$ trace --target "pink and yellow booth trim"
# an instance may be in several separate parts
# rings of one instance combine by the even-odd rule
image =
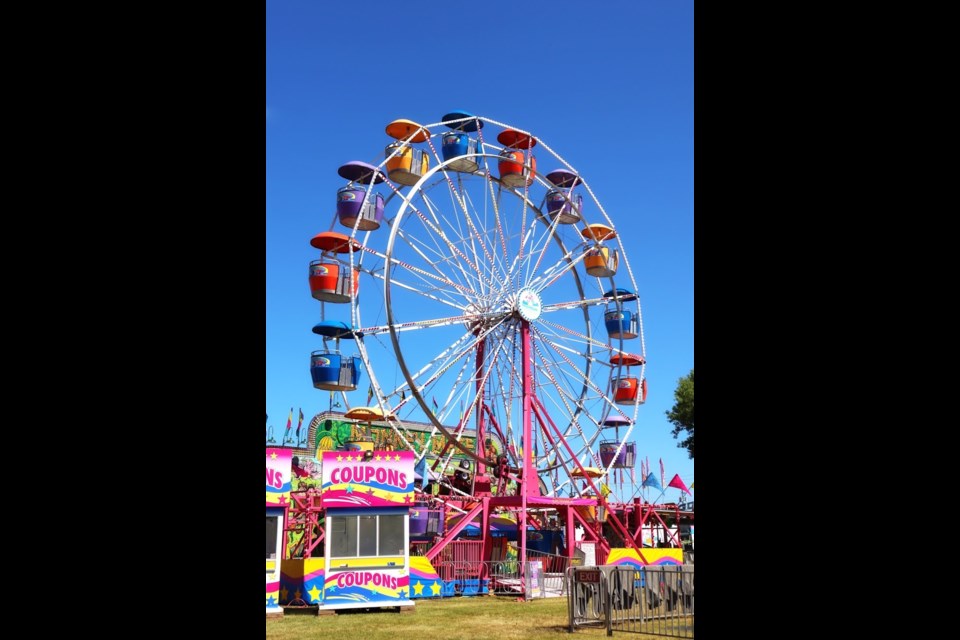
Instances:
[[[266,585],[266,608],[271,609],[277,608],[280,603],[280,581],[268,582]]]
[[[289,506],[290,500],[292,465],[292,454],[290,449],[274,448],[266,448],[266,507],[278,507],[285,508]]]
[[[369,603],[381,606],[386,603],[403,601],[410,597],[412,573],[402,569],[403,557],[377,557],[379,558],[351,559],[351,572],[337,571],[327,575],[324,558],[312,558],[284,561],[280,579],[279,601],[284,604],[316,604],[331,607],[357,605],[363,603]],[[400,569],[384,569],[384,563],[394,562]],[[427,570],[433,574],[435,582],[440,580],[427,562]]]
[[[280,604],[322,604],[325,572],[325,558],[308,558],[284,560],[281,571],[279,597]]]
[[[382,556],[377,558],[351,559],[349,571],[337,571],[328,573],[323,580],[323,605],[331,607],[359,606],[365,603],[380,605],[408,602],[410,577],[403,565],[404,560],[402,556],[396,557]],[[384,565],[392,565],[398,569],[387,569]]]
[[[284,515],[284,511],[289,506],[291,486],[291,461],[292,455],[291,450],[279,448],[266,448],[266,482],[265,487],[267,516],[275,515],[280,517],[281,525],[279,535],[283,535],[282,526]],[[266,559],[267,574],[265,600],[268,615],[283,612],[280,608],[280,574],[276,569],[279,558],[274,560]]]
[[[410,556],[410,598],[422,598],[448,596],[454,596],[454,585],[445,583],[440,577],[428,559],[422,556]]]

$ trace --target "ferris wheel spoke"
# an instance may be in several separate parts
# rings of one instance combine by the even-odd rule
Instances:
[[[429,269],[417,266],[410,260],[400,260],[394,259],[397,265],[420,277],[424,282],[429,281],[438,282],[458,290],[464,296],[470,296],[474,290],[471,286],[452,280],[440,267],[447,265],[456,264],[458,267],[457,271],[464,275],[468,281],[470,276],[466,276],[462,266],[452,256],[444,254],[438,252],[432,260],[425,252],[426,247],[424,242],[412,238],[413,234],[408,231],[402,231],[397,234],[423,263]]]
[[[543,344],[550,346],[553,352],[561,358],[571,373],[569,378],[572,380],[582,381],[585,387],[589,387],[598,397],[603,398],[612,408],[614,405],[606,395],[606,389],[601,389],[591,378],[589,370],[585,371],[580,369],[565,352],[565,348],[549,339],[541,332],[539,332],[543,339],[534,344],[534,348],[542,358],[546,357],[536,345]],[[544,370],[552,379],[552,375],[544,359]],[[586,360],[589,365],[597,361],[589,359]],[[555,369],[562,370],[566,370],[558,366]]]
[[[609,303],[609,299],[601,297],[595,298],[552,303],[545,303],[542,308],[542,313],[552,313],[558,311],[564,311],[574,309],[582,309],[586,307],[598,306]]]
[[[470,197],[468,192],[464,190],[461,196],[459,191],[457,201],[463,203],[464,219],[469,231],[468,236],[476,263],[489,265],[489,277],[491,282],[497,283],[496,265],[497,260],[491,251],[479,226],[480,218],[475,204]],[[491,287],[485,281],[479,293],[483,294]],[[483,261],[477,253],[477,244],[479,243]]]
[[[584,259],[584,253],[574,257],[572,251],[568,251],[558,258],[555,263],[548,268],[538,277],[532,279],[528,285],[534,288],[537,292],[541,292],[553,285],[568,273],[575,273],[576,267],[582,263]]]
[[[541,317],[541,323],[545,328],[549,327],[552,331],[553,338],[555,343],[559,344],[561,340],[574,341],[585,346],[587,351],[576,354],[609,367],[609,363],[602,362],[596,359],[593,355],[594,352],[607,352],[611,351],[611,347],[606,343],[598,341],[590,335],[584,334],[560,323],[554,322]],[[542,335],[546,336],[545,331]],[[564,336],[570,336],[568,339]]]
[[[455,274],[462,277],[461,283],[470,288],[475,288],[475,282],[482,279],[483,274],[476,259],[472,260],[464,252],[457,249],[457,245],[465,245],[463,233],[459,225],[459,216],[455,214],[452,218],[441,213],[428,196],[424,195],[422,199],[433,218],[433,225],[426,225],[426,229],[416,229],[411,225],[404,230],[407,241],[427,247],[428,240],[432,241],[433,246],[428,249],[437,256],[436,260],[426,259],[434,269],[444,266],[452,266]],[[450,232],[442,232],[445,227]]]
[[[585,371],[581,371],[556,344],[548,340],[542,340],[535,345],[535,350],[541,362],[544,372],[555,386],[559,397],[559,402],[555,399],[551,398],[563,411],[565,416],[569,418],[570,429],[563,433],[564,438],[574,434],[589,447],[593,445],[597,432],[591,437],[585,434],[580,424],[581,415],[593,421],[585,401],[588,397],[588,388],[594,392],[589,396],[593,402],[606,399],[606,395]],[[539,344],[546,344],[553,348],[551,353],[559,357],[568,366],[564,367],[554,359],[547,360],[548,354],[539,348]],[[553,374],[553,371],[563,372],[564,385]],[[594,420],[591,427],[598,426]],[[574,384],[581,385],[579,389]]]
[[[456,294],[447,289],[432,287],[428,288],[424,287],[417,287],[415,283],[411,284],[397,280],[393,280],[392,284],[398,287],[406,290],[421,298],[432,300],[446,307],[451,307],[463,313],[466,309],[462,302],[450,298],[454,298]],[[442,296],[436,294],[443,294]]]
[[[410,378],[414,381],[418,394],[427,390],[451,368],[458,361],[468,361],[474,354],[478,344],[484,340],[489,332],[495,329],[496,325],[485,332],[478,335],[468,332],[461,335],[457,340],[442,351],[434,358],[423,365],[418,371],[411,373]],[[423,382],[417,382],[419,378],[432,370],[433,374]]]
[[[506,284],[498,268],[499,262],[497,258],[490,250],[487,239],[487,235],[479,229],[480,216],[470,200],[470,205],[463,210],[463,221],[468,231],[462,235],[462,241],[465,248],[469,242],[470,251],[474,257],[474,264],[486,266],[481,270],[477,291],[482,297],[489,292],[502,290]],[[470,198],[466,194],[462,201],[466,204]],[[476,248],[479,243],[479,254]]]
[[[455,255],[460,260],[470,267],[472,273],[481,274],[480,268],[470,260],[468,256],[460,250],[455,242],[449,238],[443,227],[451,227],[448,220],[445,226],[429,198],[424,196],[422,200],[434,219],[432,220],[417,208],[411,206],[412,211],[422,223],[427,236],[434,240],[438,255],[447,255],[439,248],[444,244],[451,256]],[[460,262],[453,263],[458,267],[465,277],[469,278],[463,266]]]
[[[357,333],[365,335],[375,335],[388,332],[392,329],[397,332],[405,332],[449,326],[460,324],[467,324],[487,320],[490,316],[483,314],[465,314],[461,315],[427,320],[412,321],[390,325],[376,325],[362,328],[357,330]],[[468,338],[470,334],[466,334]]]
[[[535,286],[531,278],[533,274],[540,271],[543,258],[548,255],[547,248],[555,244],[564,252],[560,260],[564,262],[569,262],[571,252],[566,250],[563,243],[556,235],[560,225],[558,218],[548,222],[541,214],[538,219],[547,225],[547,232],[544,236],[542,242],[542,247],[535,252],[538,257],[528,274],[528,285]]]
[[[520,277],[525,261],[522,250],[520,250],[513,258],[509,266],[506,270],[506,279],[509,284],[511,292],[516,292],[521,286]],[[519,247],[523,247],[525,243],[529,240],[529,236],[534,232],[532,228],[526,231],[523,238],[519,243]]]
[[[488,168],[485,177],[485,183],[487,190],[485,194],[490,204],[494,221],[493,229],[500,243],[504,266],[509,262],[509,255],[507,243],[501,218],[499,202],[491,175]]]
[[[451,208],[457,215],[451,217],[458,223],[451,226],[456,228],[462,240],[471,240],[471,251],[474,257],[473,263],[478,265],[484,262],[476,251],[476,240],[481,240],[481,251],[486,262],[493,263],[493,258],[482,239],[482,234],[474,222],[471,209],[475,210],[467,190],[463,188],[463,179],[460,173],[456,173],[457,178],[456,185],[445,169],[443,172],[445,177],[451,202]],[[467,228],[465,233],[460,226],[461,220]],[[424,198],[429,197],[424,193]]]

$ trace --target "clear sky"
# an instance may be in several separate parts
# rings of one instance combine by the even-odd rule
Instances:
[[[678,379],[694,368],[693,283],[694,211],[693,2],[684,0],[618,0],[590,4],[568,0],[522,3],[500,0],[466,4],[428,1],[345,3],[285,0],[267,0],[266,15],[266,409],[275,437],[282,435],[290,408],[303,410],[307,420],[328,406],[330,393],[312,388],[309,353],[324,346],[310,328],[320,320],[320,303],[310,297],[307,266],[321,254],[308,243],[315,234],[332,229],[349,234],[351,230],[333,224],[337,190],[347,182],[336,173],[339,166],[352,159],[378,164],[390,139],[384,131],[386,124],[401,117],[423,124],[439,122],[444,114],[459,109],[531,132],[581,175],[619,233],[619,246],[629,262],[642,309],[649,392],[631,436],[659,479],[658,460],[663,459],[667,482],[677,472],[688,486],[694,481],[694,462],[677,445],[666,417]],[[383,284],[361,282],[361,325],[383,323]],[[370,351],[378,379],[392,388],[399,374],[388,353],[388,334]],[[358,389],[348,395],[352,406],[366,405],[369,378],[364,371]],[[536,150],[542,174],[560,166],[543,145]],[[385,227],[371,235],[382,249],[389,232]],[[665,499],[676,499],[681,492],[669,488]],[[352,340],[342,351],[356,353]],[[388,217],[399,205],[388,203]]]

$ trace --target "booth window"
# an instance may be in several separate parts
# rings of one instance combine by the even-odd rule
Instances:
[[[349,515],[349,516],[329,516],[330,546],[330,554],[332,558],[372,557],[404,555],[404,544],[404,515]]]

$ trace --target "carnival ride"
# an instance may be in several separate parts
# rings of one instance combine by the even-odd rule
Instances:
[[[642,531],[657,521],[666,528],[664,508],[645,504],[632,472],[638,449],[631,438],[647,393],[645,344],[637,284],[623,240],[584,177],[542,140],[527,131],[463,111],[453,111],[430,125],[399,118],[385,126],[391,141],[377,164],[353,160],[337,169],[346,184],[338,189],[330,227],[309,241],[321,254],[309,267],[310,294],[320,302],[319,322],[312,328],[324,345],[310,355],[313,387],[330,392],[331,410],[312,419],[308,439],[313,448],[369,451],[383,446],[415,452],[422,483],[417,502],[437,515],[429,524],[412,519],[411,540],[421,537],[419,551],[432,562],[476,521],[480,545],[471,557],[488,561],[494,544],[493,518],[515,521],[520,561],[528,557],[528,533],[557,525],[560,554],[572,559],[577,525],[605,559],[613,547],[632,549],[645,564]],[[322,513],[312,489],[295,492],[288,529],[302,534],[292,554],[307,558],[323,540]],[[366,406],[351,406],[349,394],[366,386]],[[538,171],[534,148],[551,167],[546,175]],[[346,411],[332,412],[334,398],[345,405]],[[347,343],[357,348],[351,355],[340,350]]]

